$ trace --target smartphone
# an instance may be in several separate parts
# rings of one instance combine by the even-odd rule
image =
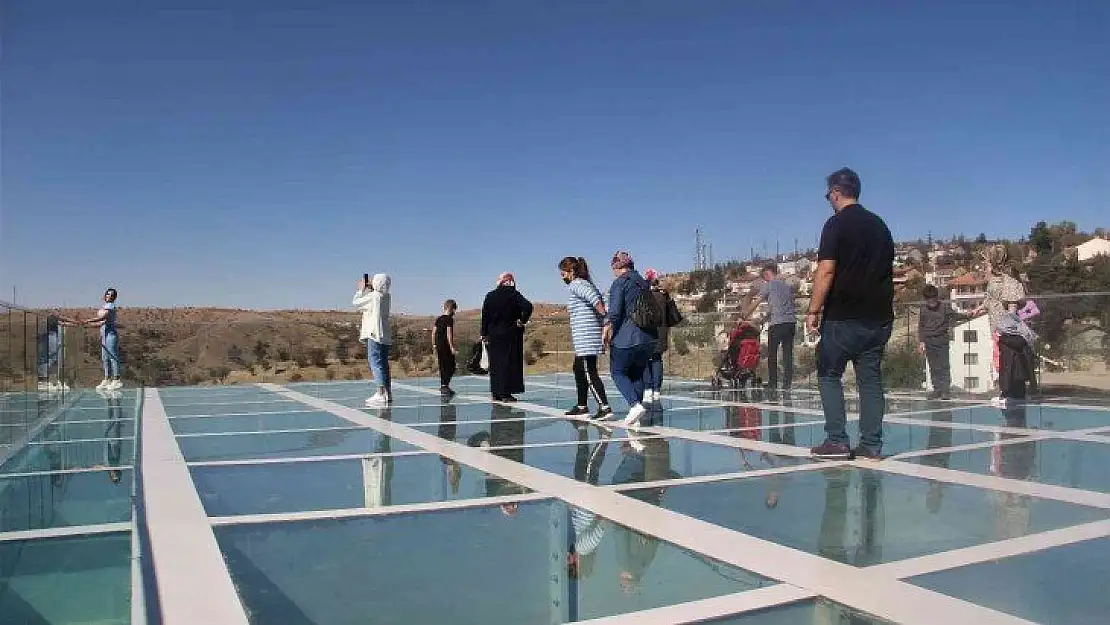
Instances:
[[[370,283],[370,278],[368,273],[364,273],[363,276],[363,280],[365,287],[366,288],[370,288],[371,282]]]

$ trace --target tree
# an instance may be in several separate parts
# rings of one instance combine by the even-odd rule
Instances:
[[[712,291],[707,291],[699,300],[696,305],[696,311],[700,313],[705,313],[712,312],[716,307],[718,299],[718,295]]]
[[[540,356],[544,353],[545,345],[543,339],[539,337],[536,337],[531,340],[530,344],[531,350],[536,356]]]
[[[260,339],[254,344],[253,351],[256,361],[264,361],[268,354],[269,345]]]
[[[284,347],[278,349],[277,355],[279,360],[284,361],[289,361],[291,358],[289,349]]]
[[[232,345],[228,347],[227,354],[227,358],[230,362],[243,367],[245,364],[243,357],[242,349],[236,345]]]
[[[892,348],[888,348],[883,359],[882,370],[884,381],[889,388],[910,389],[919,389],[925,381],[925,360],[923,355],[919,353],[914,343],[905,343]]]
[[[219,384],[223,384],[231,371],[229,367],[223,366],[209,368],[209,374],[212,379]]]
[[[313,348],[310,352],[309,356],[312,363],[315,367],[327,367],[327,351],[321,348]]]
[[[1047,256],[1052,254],[1053,250],[1053,238],[1046,221],[1038,221],[1030,231],[1029,243],[1039,256]]]

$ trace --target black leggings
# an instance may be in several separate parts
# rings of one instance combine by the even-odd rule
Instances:
[[[591,389],[599,406],[607,406],[608,402],[603,382],[598,374],[597,355],[575,356],[573,367],[577,391],[577,405],[585,408],[588,404],[588,394]]]
[[[437,350],[441,387],[449,387],[452,378],[456,371],[456,356],[448,350]]]

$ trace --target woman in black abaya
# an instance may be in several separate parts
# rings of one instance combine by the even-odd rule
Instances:
[[[489,372],[491,393],[495,401],[514,402],[513,393],[524,393],[524,327],[533,312],[533,306],[516,288],[515,279],[511,273],[504,273],[498,278],[497,287],[488,293],[483,304],[481,324],[481,335],[489,354]]]

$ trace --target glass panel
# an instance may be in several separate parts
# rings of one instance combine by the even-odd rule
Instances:
[[[210,467],[192,467],[191,472],[208,514],[215,516],[319,510],[364,507],[373,508],[396,505],[478,498],[515,492],[529,492],[525,488],[506,482],[437,455],[421,455],[396,457],[383,456],[349,460]]]
[[[761,409],[757,407],[739,406],[725,406],[719,407],[663,411],[661,418],[653,420],[654,424],[677,428],[706,431],[714,430],[759,428],[763,426],[785,426],[803,423],[824,423],[820,417],[783,410]],[[764,441],[771,436],[769,430],[762,430],[760,436]],[[779,427],[775,431],[783,429]]]
[[[124,467],[134,465],[134,441],[130,439],[112,439],[114,440],[36,444],[28,445],[22,449],[0,467],[0,474],[9,473],[35,472],[104,467]]]
[[[398,441],[367,428],[355,429],[268,433],[220,436],[180,437],[176,440],[187,462],[260,458],[284,458],[357,453],[376,454],[416,450],[414,446]]]
[[[992,437],[991,433],[963,428],[957,429],[940,426],[933,427],[884,423],[883,428],[883,447],[882,451],[885,456],[894,455],[913,450],[919,450],[990,441]],[[793,427],[729,432],[729,435],[747,434],[753,438],[757,431],[762,440],[769,442],[780,442],[808,449],[821,443],[825,438],[824,423]],[[846,430],[851,440],[858,440],[858,421],[849,421]],[[945,420],[939,417],[938,421]]]
[[[979,544],[1105,518],[1107,511],[1031,497],[856,468],[826,469],[712,483],[676,486],[667,489],[661,504],[671,510],[781,544],[857,566],[865,566]]]
[[[1014,443],[975,450],[936,454],[913,459],[917,463],[970,472],[1104,492],[1110,492],[1110,444],[1062,440],[1042,440],[1033,442]],[[994,440],[1006,440],[1014,437],[1007,435],[995,435]]]
[[[798,625],[802,624],[855,625],[884,625],[892,623],[855,610],[841,604],[822,598],[812,600],[750,612],[718,620],[707,621],[707,623],[718,625]]]
[[[753,589],[771,583],[764,578],[693,554],[555,501],[373,518],[218,527],[215,532],[252,622],[324,625],[363,622],[369,613],[382,623],[442,623],[483,625],[572,622]],[[495,593],[490,600],[475,599],[476,582]],[[434,588],[435,600],[429,600],[429,588]]]
[[[1110,611],[1110,595],[1106,591],[1107,576],[1110,571],[1110,539],[1102,538],[925,575],[909,579],[911,583],[1035,622],[1057,625],[1083,625],[1105,622]]]
[[[308,408],[305,404],[299,402],[278,400],[268,400],[270,401],[247,402],[205,402],[187,403],[174,406],[164,406],[168,417],[234,415],[249,414],[263,412],[291,412],[302,411]]]
[[[553,443],[575,441],[579,439],[578,423],[558,418],[529,418],[537,415],[517,410],[510,410],[500,406],[493,406],[493,411],[497,418],[491,421],[455,424],[449,421],[439,424],[415,424],[411,427],[429,433],[437,433],[442,437],[475,446],[486,443],[492,446],[516,446],[528,444]],[[589,427],[581,429],[590,433],[589,438],[598,438],[598,427]]]
[[[130,419],[115,420],[68,422],[55,422],[44,428],[40,434],[34,438],[34,442],[55,442],[110,438],[134,438],[135,433],[134,420]]]
[[[0,477],[0,532],[125,521],[130,520],[132,470],[119,470],[45,474],[16,477]]]
[[[108,534],[94,536],[0,542],[0,612],[4,623],[18,624],[81,625],[92,623],[108,625],[125,625],[130,622],[131,572],[131,538],[129,534]]]
[[[736,448],[671,438],[641,436],[633,434],[626,440],[611,440],[604,431],[601,438],[588,442],[583,431],[581,438],[584,444],[508,449],[492,449],[491,453],[547,471],[599,485],[623,484],[764,469],[807,461]]]
[[[953,411],[954,421],[958,423],[970,423],[1056,431],[1081,429],[1105,426],[1110,428],[1110,411],[1083,409],[1075,409],[1055,406],[1035,405],[1017,405],[1004,409],[993,407],[980,407]]]
[[[349,427],[354,425],[352,422],[330,413],[313,411],[221,417],[185,417],[171,418],[170,423],[175,435],[234,432],[255,432],[269,430],[304,429],[334,427]]]
[[[461,421],[490,420],[494,414],[494,407],[488,403],[465,402],[454,398],[447,403],[433,404],[427,404],[419,406],[395,406],[385,409],[365,409],[370,414],[386,420],[407,424]],[[531,417],[547,417],[548,415],[534,413],[518,414],[524,411],[515,410],[512,418]],[[352,407],[364,409],[361,400],[350,402]]]

